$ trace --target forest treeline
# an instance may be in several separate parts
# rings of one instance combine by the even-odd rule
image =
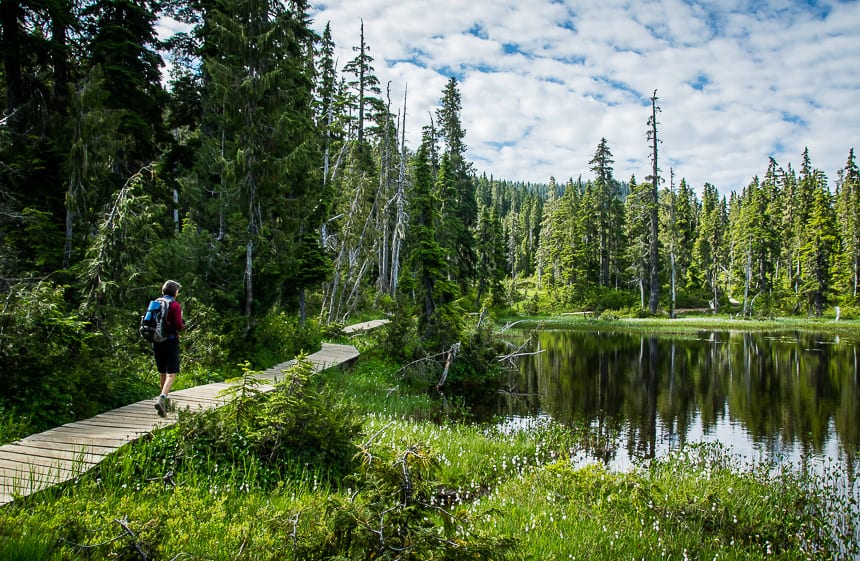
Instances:
[[[33,399],[61,417],[85,414],[92,402],[107,405],[138,396],[126,379],[111,372],[145,371],[148,358],[134,334],[141,310],[167,277],[180,281],[190,327],[186,340],[188,363],[205,368],[248,360],[254,366],[313,345],[320,335],[310,324],[340,323],[372,309],[417,319],[416,341],[399,349],[416,354],[447,348],[462,337],[466,313],[525,302],[524,310],[623,309],[673,312],[675,306],[719,307],[738,301],[745,315],[822,314],[828,305],[855,306],[860,268],[860,177],[852,149],[833,189],[805,151],[799,171],[771,160],[763,176],[728,198],[708,183],[698,196],[692,186],[659,169],[655,91],[647,130],[653,165],[644,182],[615,179],[609,141],[601,140],[590,163],[593,177],[527,185],[478,175],[469,161],[457,79],[449,78],[434,114],[418,123],[407,122],[409,98],[391,99],[390,84],[380,84],[360,21],[352,60],[338,61],[328,25],[320,36],[312,30],[307,1],[101,1],[11,0],[0,3],[3,111],[0,117],[0,281],[6,294],[0,318],[0,347],[7,408],[33,410]],[[190,30],[159,41],[155,24],[165,15],[187,24]],[[420,146],[408,146],[405,131],[421,126]]]

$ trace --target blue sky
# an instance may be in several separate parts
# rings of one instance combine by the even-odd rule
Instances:
[[[358,44],[361,20],[380,83],[390,83],[393,105],[400,106],[407,86],[407,140],[414,149],[450,75],[458,79],[462,96],[462,122],[466,132],[467,156],[477,170],[504,179],[538,182],[591,176],[588,164],[602,136],[606,138],[615,160],[614,172],[617,179],[643,178],[650,172],[649,147],[645,137],[653,90],[659,97],[661,175],[668,181],[670,168],[699,192],[706,180],[725,193],[742,189],[756,175],[763,175],[771,155],[783,166],[799,167],[804,146],[809,148],[813,164],[828,175],[832,191],[851,147],[860,148],[860,1],[655,0],[651,1],[489,0],[332,0],[312,3],[311,17],[318,32],[330,21],[341,66],[356,55],[351,48]]]

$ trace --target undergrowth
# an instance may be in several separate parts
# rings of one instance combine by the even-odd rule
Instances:
[[[370,351],[354,369],[313,374],[303,360],[273,390],[256,384],[250,369],[235,383],[231,404],[213,412],[180,415],[178,424],[124,448],[76,480],[3,507],[0,511],[0,558],[38,560],[71,559],[342,560],[503,559],[852,559],[853,518],[838,528],[829,523],[843,508],[857,508],[838,501],[827,481],[763,465],[742,466],[726,450],[714,445],[693,446],[637,467],[629,473],[613,473],[598,465],[575,467],[571,460],[588,439],[587,432],[550,422],[534,424],[526,430],[505,431],[454,421],[440,413],[441,403],[425,393],[416,393],[395,375],[399,367]]]

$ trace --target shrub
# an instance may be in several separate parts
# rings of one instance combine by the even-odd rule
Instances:
[[[180,413],[175,447],[164,449],[165,455],[159,463],[173,469],[224,477],[226,473],[255,473],[255,480],[247,483],[270,489],[289,475],[309,468],[336,481],[354,469],[353,456],[356,451],[352,441],[359,435],[359,425],[351,409],[328,393],[317,388],[311,381],[313,365],[300,357],[296,365],[284,373],[284,377],[269,393],[262,392],[247,365],[242,381],[231,388],[232,399],[223,408],[193,414]]]
[[[324,515],[307,522],[297,529],[296,560],[336,559],[372,559],[387,560],[404,559],[501,560],[514,558],[516,540],[477,529],[475,521],[488,513],[475,514],[461,505],[450,503],[449,498],[437,481],[438,462],[422,444],[416,443],[399,449],[379,447],[368,441],[361,449],[361,469],[350,481],[356,492],[348,497],[331,497],[324,505]]]

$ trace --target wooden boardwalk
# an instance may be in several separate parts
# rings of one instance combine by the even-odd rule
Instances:
[[[10,503],[17,497],[23,497],[74,478],[89,470],[112,452],[154,430],[172,425],[176,422],[176,414],[170,414],[164,418],[158,416],[153,406],[154,400],[145,400],[97,415],[89,419],[69,423],[0,447],[0,505]],[[226,398],[220,395],[231,383],[213,383],[171,392],[170,397],[178,409],[200,410],[214,408],[225,403]],[[323,343],[321,350],[306,357],[313,363],[315,372],[345,364],[358,358],[359,352],[352,346]],[[274,383],[284,371],[295,363],[294,359],[257,374],[257,378]],[[344,327],[344,333],[353,334],[375,328],[383,324],[385,319]],[[264,390],[273,388],[271,383],[260,388]]]

